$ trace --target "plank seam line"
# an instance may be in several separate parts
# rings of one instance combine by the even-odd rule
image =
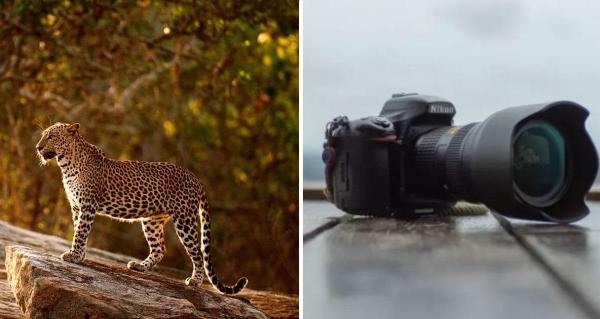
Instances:
[[[559,271],[553,268],[547,260],[543,257],[541,253],[536,250],[527,239],[515,230],[509,220],[497,214],[491,213],[498,221],[502,228],[517,241],[517,242],[525,251],[559,287],[584,314],[589,318],[600,318],[600,312],[594,305],[575,285],[571,283],[559,273]]]
[[[313,230],[303,235],[303,243],[304,245],[315,238],[322,233],[338,225],[342,220],[342,218],[332,218],[332,219]]]

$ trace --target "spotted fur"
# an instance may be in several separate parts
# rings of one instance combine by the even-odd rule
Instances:
[[[233,286],[225,286],[218,278],[212,264],[210,252],[211,242],[209,206],[204,187],[195,175],[190,171],[170,163],[135,161],[120,161],[107,158],[104,152],[97,147],[85,141],[79,133],[79,124],[70,124],[56,123],[45,130],[36,146],[41,162],[45,164],[55,157],[63,175],[62,181],[71,207],[74,226],[74,236],[71,249],[62,255],[62,259],[69,262],[78,263],[84,259],[87,239],[96,214],[103,214],[124,221],[141,221],[143,231],[149,245],[150,253],[142,262],[130,261],[127,266],[131,269],[142,272],[153,268],[165,255],[164,227],[168,220],[172,219],[178,236],[193,263],[193,271],[191,276],[184,281],[188,285],[199,286],[203,280],[205,271],[211,284],[219,291],[226,294],[236,294],[247,285],[247,280],[244,276]],[[201,240],[200,242],[197,228],[198,220],[201,224]]]

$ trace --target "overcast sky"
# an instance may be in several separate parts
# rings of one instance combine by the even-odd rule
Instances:
[[[303,4],[303,71],[305,180],[321,179],[322,167],[319,160],[325,123],[337,115],[347,115],[351,118],[378,114],[385,100],[396,92],[416,92],[444,97],[452,101],[457,108],[455,125],[483,120],[492,113],[505,107],[557,100],[571,100],[586,106],[592,113],[586,124],[596,144],[600,144],[600,1],[526,1],[522,0],[476,1],[457,0],[451,1],[389,1],[379,0],[359,1],[305,0]]]

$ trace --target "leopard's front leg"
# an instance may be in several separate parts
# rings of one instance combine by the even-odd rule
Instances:
[[[74,229],[76,224],[77,226],[80,210],[79,206],[75,205],[72,204],[71,206],[72,218],[74,227]]]
[[[79,211],[77,221],[74,217],[74,234],[71,249],[61,255],[62,259],[68,262],[79,263],[84,259],[87,240],[95,217],[96,210],[90,205],[82,205]]]

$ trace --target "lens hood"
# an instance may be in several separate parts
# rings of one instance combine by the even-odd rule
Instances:
[[[598,157],[592,141],[585,128],[585,122],[589,112],[583,107],[573,102],[565,101],[513,107],[495,113],[484,121],[473,126],[458,140],[454,140],[449,147],[447,166],[449,188],[459,197],[469,200],[483,203],[496,212],[506,216],[524,219],[565,223],[576,221],[586,216],[590,212],[584,200],[596,176],[598,168]],[[521,190],[515,179],[515,144],[520,133],[533,123],[544,123],[550,129],[548,134],[552,134],[552,130],[559,132],[559,139],[564,142],[564,175],[560,169],[560,179],[555,190],[544,197],[530,196]],[[541,181],[534,180],[533,185]]]

